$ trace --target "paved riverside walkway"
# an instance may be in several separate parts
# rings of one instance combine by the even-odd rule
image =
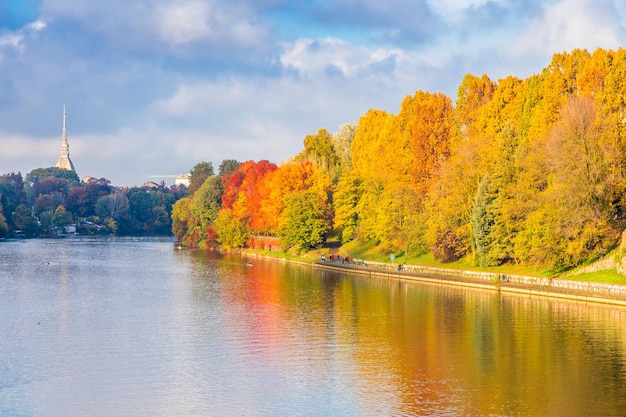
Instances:
[[[589,302],[626,306],[626,285],[610,284],[581,281],[566,280],[557,278],[545,278],[488,272],[460,270],[412,265],[382,263],[333,257],[333,259],[323,259],[314,263],[316,267],[327,269],[349,270],[355,273],[373,276],[388,277],[429,282],[436,282],[449,285],[457,285],[508,292],[570,299]]]

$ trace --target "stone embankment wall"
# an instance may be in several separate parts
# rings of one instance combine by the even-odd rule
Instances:
[[[392,275],[409,279],[421,278],[461,282],[470,285],[478,285],[484,288],[492,288],[505,291],[576,299],[580,300],[615,304],[626,305],[626,285],[609,284],[559,279],[544,278],[518,275],[502,274],[491,272],[470,271],[410,265],[395,265],[386,263],[370,262],[359,260],[346,261],[342,258],[331,261],[322,261],[317,265],[335,268],[347,268],[360,273],[388,276]]]
[[[571,276],[579,274],[590,273],[610,269],[615,269],[619,274],[626,275],[626,229],[622,234],[620,244],[615,253],[605,257],[585,267],[577,269],[576,271],[565,275],[567,276]]]

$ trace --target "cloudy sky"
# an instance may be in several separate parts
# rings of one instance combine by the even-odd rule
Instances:
[[[397,114],[402,98],[419,90],[444,92],[453,98],[464,73],[487,74],[494,80],[510,74],[525,78],[547,66],[553,53],[580,48],[616,49],[626,45],[626,2],[620,0],[143,0],[0,0],[0,174],[20,171],[24,175],[35,168],[53,166],[58,158],[61,138],[63,105],[67,105],[67,119],[70,153],[79,175],[110,179],[114,185],[141,185],[152,175],[184,174],[198,162],[211,161],[217,169],[222,159],[283,161],[301,151],[304,137],[322,127],[334,133],[345,123],[356,122],[368,109],[377,108]]]

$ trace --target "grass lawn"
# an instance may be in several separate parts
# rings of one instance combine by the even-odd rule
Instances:
[[[336,248],[338,254],[342,256],[349,256],[355,259],[363,259],[367,261],[391,263],[390,254],[381,253],[375,242],[371,242],[358,244],[353,241],[342,246],[335,240],[329,245],[298,255],[277,251],[270,251],[248,249],[243,252],[254,253],[279,258],[290,259],[308,262],[318,261],[322,255],[329,255],[330,246]],[[560,276],[548,270],[540,270],[526,266],[510,265],[498,267],[478,267],[469,259],[465,258],[455,262],[443,263],[437,260],[429,253],[418,256],[407,257],[401,252],[395,254],[394,264],[420,265],[440,268],[477,271],[483,271],[514,275],[556,278]],[[563,276],[559,277],[566,280],[595,282],[604,283],[626,285],[626,275],[618,274],[614,268],[590,273]]]
[[[609,269],[590,273],[586,273],[568,276],[563,279],[578,281],[586,281],[603,283],[616,284],[626,284],[626,276],[617,273],[616,269]]]
[[[423,255],[408,257],[402,252],[395,254],[395,258],[394,263],[399,264],[418,265],[450,269],[493,272],[505,274],[540,277],[555,278],[559,277],[557,274],[550,270],[517,265],[508,265],[497,267],[480,267],[475,265],[471,259],[465,258],[455,262],[447,263],[443,263],[437,260],[429,253]],[[358,244],[354,240],[340,247],[339,252],[342,256],[349,255],[355,259],[364,259],[370,261],[391,263],[390,254],[382,254],[374,241]],[[585,281],[626,285],[626,276],[617,273],[615,269],[609,269],[591,273],[587,273],[562,277],[562,279]]]

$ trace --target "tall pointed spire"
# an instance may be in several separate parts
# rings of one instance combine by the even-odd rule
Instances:
[[[64,104],[63,117],[62,142],[60,149],[60,157],[57,163],[56,162],[56,167],[61,168],[68,170],[75,171],[74,165],[69,157],[69,144],[67,140],[66,117],[66,107]]]

